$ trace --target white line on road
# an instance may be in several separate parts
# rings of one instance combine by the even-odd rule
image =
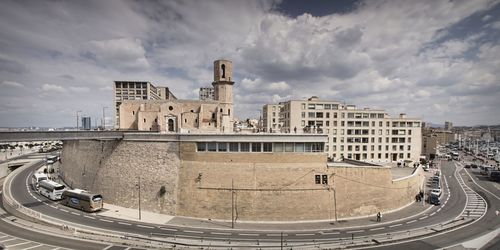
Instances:
[[[237,235],[244,236],[259,236],[259,234],[245,233],[240,233]]]
[[[130,226],[132,224],[123,222],[118,222],[118,224]]]
[[[113,223],[113,221],[104,219],[98,219],[105,222]]]
[[[79,217],[80,214],[73,212],[71,212],[71,214],[78,215]]]
[[[231,233],[223,232],[211,232],[211,234],[218,235],[231,235]]]
[[[23,242],[11,245],[4,245],[7,247],[13,247],[26,244],[31,243],[30,241],[25,241],[27,242]]]
[[[385,229],[385,227],[380,227],[378,228],[374,228],[368,230],[373,231],[381,230]]]
[[[358,233],[366,231],[364,230],[356,230],[354,231],[349,231],[345,232],[349,234],[350,233]]]
[[[106,250],[112,247],[114,247],[114,245],[110,245],[105,248],[102,250]]]
[[[187,230],[183,230],[183,232],[190,233],[194,233],[203,234],[203,232],[201,231],[195,231]]]
[[[395,227],[402,226],[402,224],[396,224],[395,225],[391,225],[388,227],[392,228]]]
[[[68,212],[70,211],[63,209],[59,209],[64,212]]]
[[[139,225],[135,225],[138,227],[152,229],[156,227],[144,225],[137,224]]]
[[[304,233],[300,234],[294,234],[297,236],[313,236],[316,234],[312,233]]]
[[[97,219],[95,218],[90,216],[84,215],[85,218],[93,219]]]
[[[320,234],[329,235],[339,234],[341,233],[337,231],[335,232],[323,232]]]
[[[428,218],[428,216],[425,216],[420,218],[418,219],[421,220]]]
[[[1,240],[0,242],[4,243],[5,242],[19,239],[17,238],[10,238],[12,239]]]
[[[432,216],[436,214],[436,212],[434,212],[429,215]]]
[[[175,231],[173,232],[179,231],[177,229],[169,228],[165,228],[161,227],[160,229],[162,230],[169,231]]]
[[[37,244],[39,245],[30,246],[32,247],[25,248],[22,250],[27,250],[40,247],[41,246],[43,245],[41,244]]]

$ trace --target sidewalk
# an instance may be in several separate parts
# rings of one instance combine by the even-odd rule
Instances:
[[[376,222],[376,215],[367,217],[347,219],[339,219],[336,223],[334,220],[312,221],[308,221],[298,222],[294,221],[284,222],[244,222],[236,221],[233,229],[242,230],[271,231],[281,231],[335,229],[357,228],[384,225],[417,216],[426,212],[435,206],[415,202],[403,208],[393,212],[383,214],[382,222]],[[172,216],[141,211],[141,221],[145,223],[164,225],[178,226],[196,228],[231,229],[231,221],[192,218],[177,216]],[[139,221],[139,211],[136,209],[130,209],[108,204],[105,204],[105,209],[97,214],[109,217],[127,220]]]

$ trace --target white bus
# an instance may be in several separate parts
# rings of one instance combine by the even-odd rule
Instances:
[[[56,182],[48,180],[44,180],[39,182],[39,193],[44,196],[52,200],[60,200],[63,192],[65,190],[65,186]]]
[[[32,181],[33,189],[38,190],[39,182],[48,179],[46,174],[42,173],[34,173],[32,177]]]
[[[89,193],[88,191],[79,189],[75,189],[73,190],[67,190],[63,192],[61,204],[88,212],[94,212],[103,209],[103,200],[102,195]]]

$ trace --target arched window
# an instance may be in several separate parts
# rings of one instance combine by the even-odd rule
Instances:
[[[228,109],[228,114],[230,117],[230,109]]]
[[[174,120],[172,119],[168,119],[168,131],[170,132],[174,132]]]
[[[220,110],[221,114],[223,111],[222,107]]]
[[[223,63],[221,66],[222,71],[222,75],[221,78],[225,78],[225,66]]]

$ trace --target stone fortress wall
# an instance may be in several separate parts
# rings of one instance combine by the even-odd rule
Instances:
[[[196,142],[168,141],[113,141],[81,140],[79,141],[65,141],[62,156],[62,178],[74,188],[84,188],[94,192],[103,194],[105,202],[129,208],[138,208],[138,177],[141,176],[141,206],[143,210],[172,215],[230,220],[233,206],[237,220],[246,221],[277,221],[334,219],[336,214],[339,219],[373,214],[396,209],[414,201],[414,196],[420,191],[424,178],[420,169],[413,175],[396,181],[392,180],[390,167],[367,167],[345,166],[327,167],[325,153],[246,153],[196,152]],[[328,175],[328,184],[315,184],[315,175]],[[233,197],[234,205],[230,204]]]

